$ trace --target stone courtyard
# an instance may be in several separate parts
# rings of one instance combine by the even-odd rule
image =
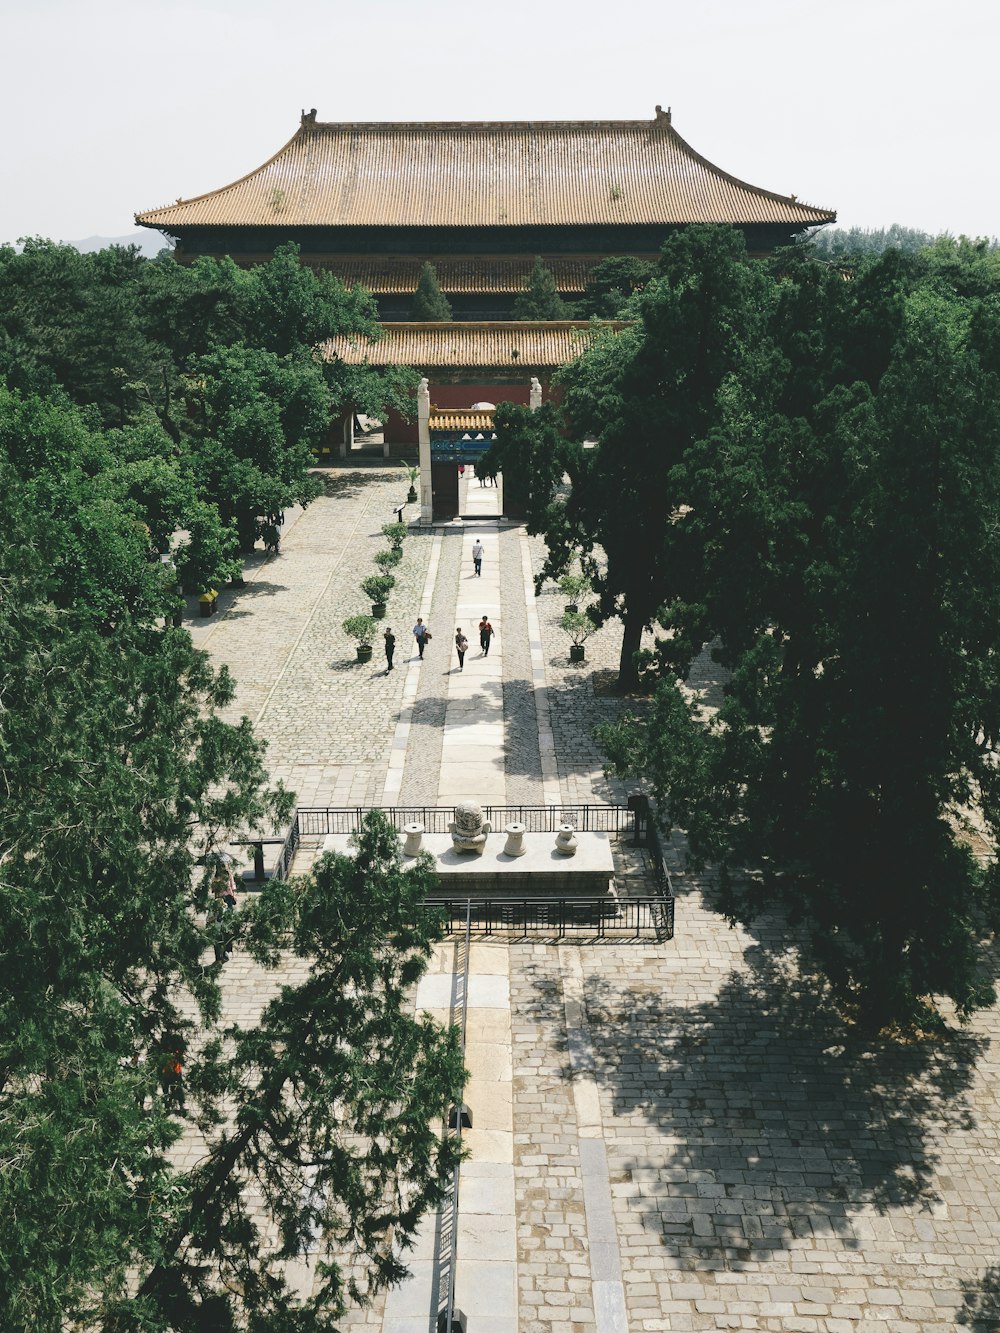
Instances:
[[[781,921],[763,918],[752,931],[733,930],[710,908],[711,882],[684,874],[680,844],[667,849],[678,903],[673,941],[624,944],[473,943],[470,962],[467,1101],[475,1113],[462,1180],[456,1291],[471,1333],[618,1333],[622,1330],[752,1329],[835,1333],[1000,1330],[1000,1077],[995,1008],[933,1040],[859,1045],[843,1028],[819,989],[797,977]],[[378,634],[372,662],[360,666],[340,627],[345,616],[369,609],[359,586],[407,489],[402,469],[347,468],[324,471],[325,494],[304,512],[288,514],[279,556],[254,557],[245,588],[224,593],[218,617],[187,620],[196,643],[236,676],[233,718],[248,715],[269,746],[269,766],[305,806],[448,805],[465,795],[496,804],[622,803],[625,787],[605,776],[592,729],[627,704],[594,687],[616,666],[621,634],[612,624],[587,640],[587,663],[572,666],[558,621],[564,598],[548,585],[536,599],[531,582],[545,551],[523,528],[499,521],[497,490],[466,483],[462,509],[478,522],[410,530],[385,619],[397,636],[396,669],[387,675]],[[348,1316],[343,1325],[406,1333],[431,1330],[435,1257],[431,1245],[415,1252],[411,1281]],[[456,971],[455,945],[444,942],[413,1001],[447,1019]],[[227,1005],[234,1016],[251,1015],[266,989],[247,959],[237,956],[227,970]],[[421,663],[410,630],[419,614],[435,633]],[[498,632],[487,659],[480,653],[476,624],[485,612]],[[452,637],[461,624],[471,643],[460,674]],[[486,549],[481,579],[472,572],[471,544],[479,534]],[[182,1151],[197,1161],[197,1141],[188,1139]]]

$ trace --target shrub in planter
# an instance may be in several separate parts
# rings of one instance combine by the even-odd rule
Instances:
[[[415,466],[407,467],[408,480],[410,484],[406,502],[414,503],[417,499],[416,483],[419,477],[419,467]]]
[[[383,574],[388,574],[389,570],[399,564],[402,558],[401,548],[393,547],[379,552],[374,557],[374,563],[382,570]]]
[[[584,645],[585,641],[596,628],[592,619],[585,613],[566,611],[559,620],[560,628],[569,634],[571,639],[570,660],[574,662],[582,662],[585,656]]]
[[[569,613],[578,613],[578,602],[581,597],[592,591],[591,580],[581,573],[567,573],[559,579],[558,586],[560,590],[569,600],[564,610]]]
[[[351,639],[355,640],[357,652],[357,661],[362,662],[370,660],[372,653],[372,643],[377,627],[376,619],[369,615],[356,615],[347,618],[343,623],[342,629]]]
[[[361,581],[361,589],[372,602],[372,617],[381,619],[385,613],[387,598],[395,584],[395,578],[388,574],[374,574]]]
[[[386,539],[389,541],[392,549],[399,549],[408,533],[408,524],[392,522],[384,524],[381,530]]]

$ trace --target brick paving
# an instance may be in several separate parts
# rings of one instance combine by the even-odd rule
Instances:
[[[562,1333],[616,1328],[601,1311],[614,1258],[595,1229],[601,1217],[587,1191],[597,1158],[605,1162],[628,1330],[752,1329],[806,1333],[939,1333],[957,1329],[1000,1330],[1000,1032],[996,1008],[925,1042],[861,1044],[840,1025],[816,982],[796,975],[782,922],[765,918],[751,931],[731,930],[710,907],[711,882],[683,872],[681,846],[669,847],[678,900],[676,940],[668,944],[579,946],[580,1003],[559,950],[534,942],[508,948],[518,1330]],[[389,472],[349,474],[289,528],[280,559],[261,564],[254,586],[230,597],[227,615],[196,629],[212,656],[231,662],[244,706],[270,742],[272,766],[310,803],[351,791],[362,805],[382,790],[405,674],[351,665],[338,621],[362,604],[356,588],[402,487]],[[592,727],[629,703],[594,692],[594,674],[617,666],[618,634],[613,625],[588,639],[586,666],[569,665],[567,637],[557,628],[563,597],[550,587],[536,601],[547,689],[529,699],[530,658],[518,560],[509,553],[524,534],[505,530],[500,536],[508,790],[535,794],[542,780],[532,735],[551,725],[562,795],[572,801],[622,800],[626,785],[605,778]],[[435,802],[436,728],[445,693],[430,672],[420,678],[421,728],[412,730],[401,790]],[[435,537],[422,532],[406,540],[403,580],[389,611],[405,659]],[[463,545],[444,532],[430,611],[450,631]],[[227,972],[227,1008],[248,1019],[260,982],[237,955]],[[344,1321],[396,1333],[381,1304]],[[574,1054],[582,1038],[590,1055],[585,1096]],[[718,682],[706,657],[696,683],[709,692]],[[542,547],[530,541],[536,569]],[[450,633],[435,645],[450,653]]]

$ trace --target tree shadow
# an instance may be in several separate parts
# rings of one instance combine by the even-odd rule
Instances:
[[[963,1306],[956,1314],[956,1323],[977,1333],[1000,1333],[1000,1266],[995,1266],[986,1270],[976,1282],[962,1282]]]
[[[931,1144],[942,1133],[975,1127],[969,1089],[985,1040],[971,1033],[949,1031],[926,1040],[862,1042],[847,1030],[816,979],[800,977],[787,954],[779,957],[755,945],[746,952],[746,970],[731,972],[712,999],[695,1003],[672,999],[633,976],[625,988],[592,974],[586,988],[598,1079],[610,1090],[614,1117],[654,1126],[645,1156],[624,1161],[625,1175],[639,1188],[635,1206],[684,1267],[739,1267],[786,1249],[803,1237],[833,1235],[845,1248],[860,1249],[866,1232],[856,1218],[901,1207],[930,1213],[940,1201],[934,1186],[939,1160]]]

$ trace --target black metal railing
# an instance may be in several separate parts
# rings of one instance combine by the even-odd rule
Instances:
[[[495,831],[502,830],[507,822],[523,823],[529,833],[555,833],[563,823],[569,823],[579,832],[635,832],[635,813],[625,806],[594,805],[531,806],[527,805],[483,805],[484,816]],[[368,808],[300,807],[296,812],[301,837],[335,834],[344,835],[358,832]],[[400,832],[407,823],[421,823],[427,833],[447,833],[454,818],[454,807],[409,806],[380,808],[380,813]]]
[[[458,1252],[460,1175],[465,1105],[452,1108],[454,1138],[459,1159],[452,1172],[450,1209],[440,1212],[436,1254],[439,1276],[436,1328],[445,1333],[452,1333],[462,1327],[455,1304]],[[466,1052],[469,979],[471,952],[471,913],[467,911],[464,931],[456,947],[455,988],[453,994],[450,1017],[452,1026],[459,1025],[461,1055],[464,1061]],[[444,1133],[451,1132],[447,1124]]]
[[[555,833],[563,823],[572,824],[576,831],[625,834],[647,850],[655,885],[653,895],[622,898],[616,905],[607,899],[536,899],[481,901],[472,905],[478,914],[473,930],[478,934],[503,933],[509,937],[512,928],[526,935],[581,938],[589,929],[591,938],[651,938],[668,941],[674,937],[675,902],[670,878],[648,804],[644,801],[635,806],[601,805],[530,806],[526,805],[483,806],[485,816],[497,832],[510,822],[523,823],[529,833]],[[297,849],[303,838],[334,834],[347,835],[359,832],[369,807],[297,807],[272,873],[275,878],[287,878]],[[454,817],[454,807],[405,806],[380,808],[380,812],[399,833],[407,823],[420,823],[428,833],[446,833]],[[467,899],[435,898],[436,905],[455,909],[464,923]],[[523,907],[519,925],[512,925],[511,907]],[[585,917],[594,903],[603,909],[588,921]],[[454,929],[449,920],[448,934]]]
[[[646,843],[656,881],[657,895],[662,906],[664,938],[672,939],[674,935],[674,922],[675,898],[669,873],[666,867],[658,832],[654,821],[650,819],[646,826]]]
[[[536,936],[559,939],[573,938],[591,940],[663,939],[672,937],[673,914],[664,912],[664,901],[661,896],[616,900],[608,898],[558,898],[490,899],[448,898],[435,895],[427,900],[427,906],[443,914],[446,934],[460,934],[468,928],[474,936]]]
[[[290,874],[293,861],[301,839],[300,825],[296,814],[294,815],[287,835],[278,855],[273,873],[274,878],[285,880]]]

